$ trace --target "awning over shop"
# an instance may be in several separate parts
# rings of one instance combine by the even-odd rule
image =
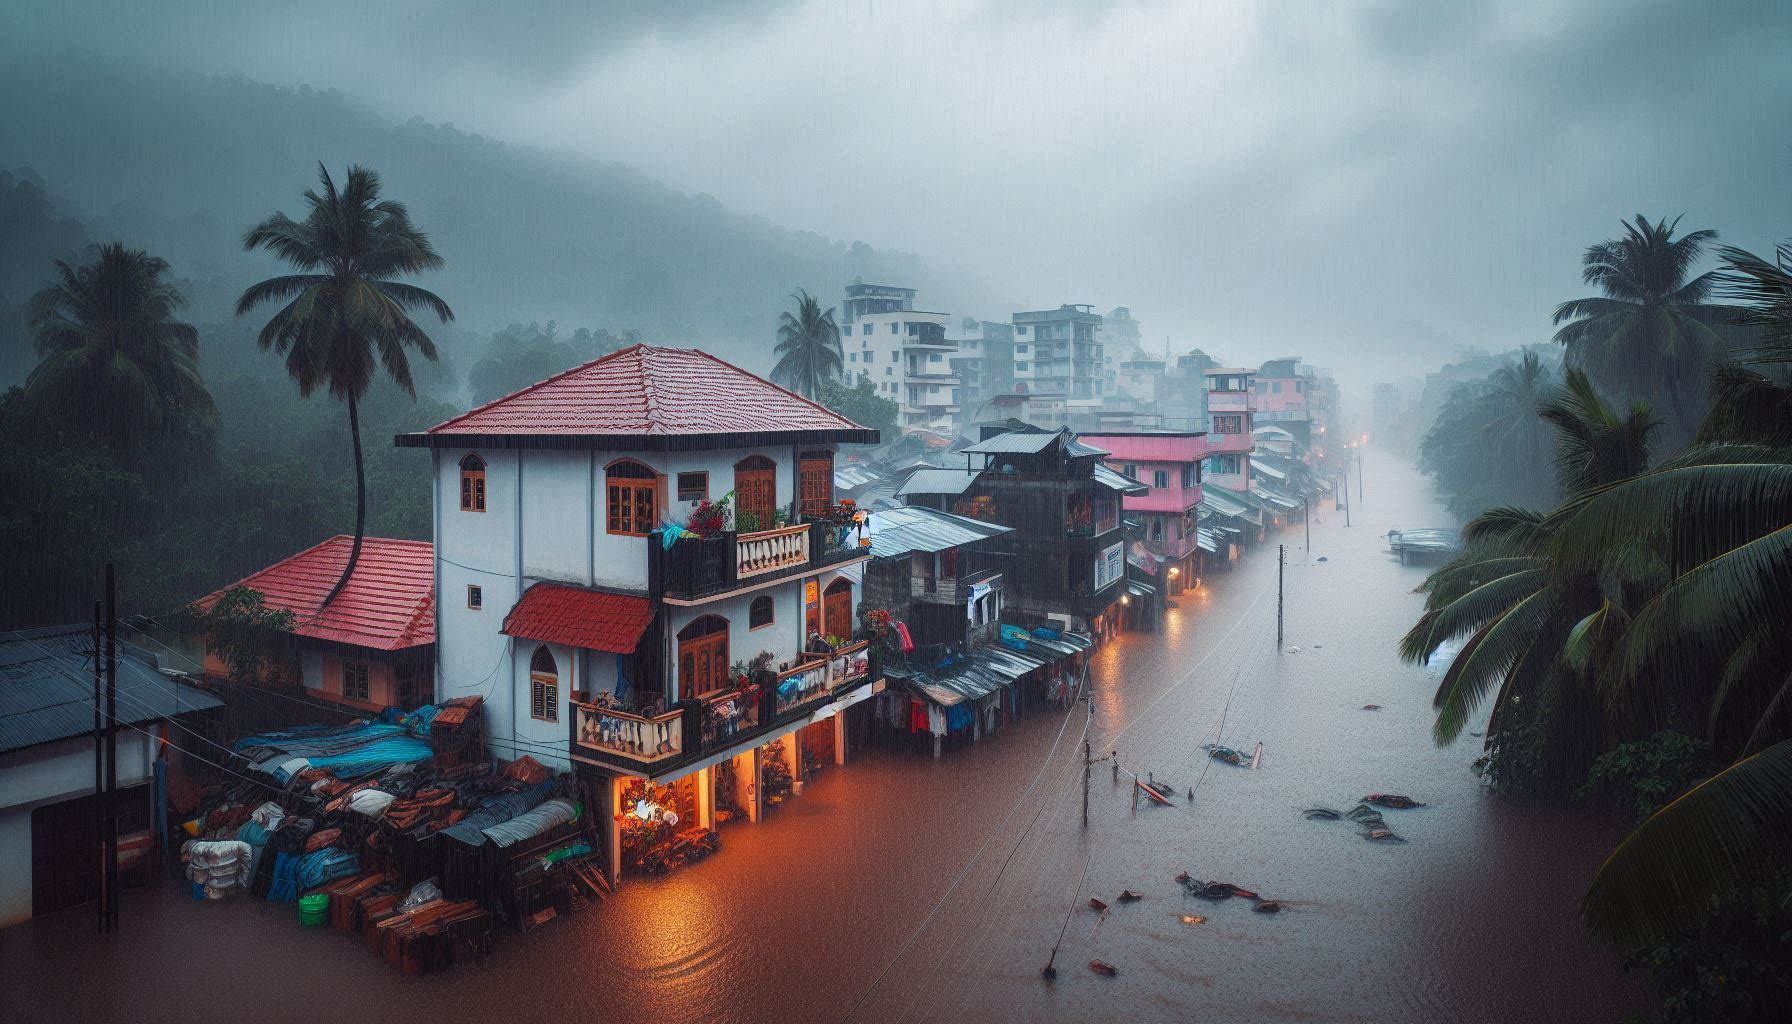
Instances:
[[[1142,496],[1150,493],[1149,487],[1098,462],[1094,471],[1094,482],[1098,485],[1128,496]]]
[[[1156,594],[1156,587],[1139,581],[1128,579],[1127,584],[1128,593],[1134,596],[1144,598]]]
[[[1220,541],[1219,536],[1215,531],[1205,527],[1198,527],[1196,535],[1197,545],[1202,551],[1218,554]]]
[[[653,616],[652,606],[645,597],[597,591],[553,583],[539,583],[528,589],[506,617],[501,632],[514,637],[567,645],[572,647],[623,654],[632,653]]]
[[[1091,648],[1094,640],[1076,633],[1060,633],[1056,639],[1028,636],[1026,651],[1003,645],[981,645],[943,670],[935,673],[894,667],[885,669],[889,678],[904,683],[911,691],[943,707],[980,699],[1040,668]]]
[[[1274,507],[1279,511],[1288,511],[1297,510],[1302,507],[1302,502],[1270,487],[1260,484],[1253,484],[1252,491],[1254,496]]]

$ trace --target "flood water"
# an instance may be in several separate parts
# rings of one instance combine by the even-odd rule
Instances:
[[[240,1021],[597,1019],[608,1022],[757,1021],[1616,1021],[1638,1002],[1638,988],[1579,928],[1575,907],[1614,834],[1576,811],[1494,798],[1470,772],[1479,738],[1438,749],[1430,739],[1435,672],[1400,664],[1394,642],[1419,613],[1422,569],[1403,567],[1386,553],[1386,529],[1446,522],[1416,470],[1372,452],[1351,528],[1327,505],[1307,553],[1298,523],[1170,610],[1163,634],[1130,634],[1095,656],[1093,713],[1042,714],[937,761],[892,749],[857,751],[848,766],[827,771],[764,823],[726,828],[722,853],[657,882],[630,881],[609,901],[525,935],[500,932],[491,958],[435,977],[405,979],[345,932],[299,929],[292,909],[239,900],[195,905],[174,885],[124,899],[122,935],[98,938],[87,910],[0,931],[0,1020]],[[1366,843],[1348,822],[1306,822],[1299,811],[1315,804],[1344,810],[1372,791],[1410,794],[1426,808],[1383,812],[1406,844]],[[1081,828],[1084,732],[1093,750],[1196,794],[1172,807],[1134,807],[1129,783],[1098,765],[1090,789],[1088,830]],[[1253,913],[1249,902],[1188,899],[1173,878],[1182,871],[1238,884],[1284,902],[1280,915]],[[1213,740],[1243,750],[1265,744],[1260,771],[1211,762],[1197,747]],[[1276,542],[1286,543],[1286,647],[1276,646]],[[1062,932],[1054,983],[1039,975]],[[1096,957],[1120,969],[1112,980],[1087,970]],[[1086,908],[1092,894],[1115,905],[1105,916]],[[1137,903],[1114,903],[1125,887],[1145,894]]]

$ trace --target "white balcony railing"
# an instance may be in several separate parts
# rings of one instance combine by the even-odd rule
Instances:
[[[760,532],[738,534],[736,539],[737,579],[743,579],[803,566],[809,558],[808,523]]]
[[[683,753],[683,714],[676,710],[651,718],[585,703],[575,703],[577,737],[580,745],[605,751],[639,761],[650,762],[676,757]]]

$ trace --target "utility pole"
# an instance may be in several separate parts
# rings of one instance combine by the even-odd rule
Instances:
[[[1082,807],[1082,827],[1087,830],[1088,822],[1089,793],[1092,767],[1090,741],[1085,737],[1085,760],[1084,787]]]
[[[115,569],[111,562],[105,568],[107,707],[106,791],[103,797],[105,859],[104,866],[106,931],[116,930],[118,925],[118,897],[117,848],[118,830],[117,807],[117,631]]]
[[[1310,552],[1310,495],[1303,497],[1303,518],[1305,530],[1305,538],[1303,550]]]
[[[1357,452],[1358,478],[1358,497],[1361,501],[1363,494],[1362,490],[1363,486],[1363,462],[1362,449],[1359,445]]]
[[[1282,647],[1284,635],[1284,603],[1283,598],[1284,592],[1283,585],[1285,569],[1285,545],[1278,544],[1278,592],[1277,615],[1277,639],[1278,651]]]
[[[104,673],[102,624],[103,620],[103,602],[96,600],[93,607],[93,720],[94,766],[93,841],[98,848],[89,851],[94,858],[93,867],[99,871],[100,888],[96,904],[98,915],[96,922],[98,928],[103,934],[106,924],[105,876],[104,867],[104,814],[103,791],[105,758],[103,737],[102,694]]]

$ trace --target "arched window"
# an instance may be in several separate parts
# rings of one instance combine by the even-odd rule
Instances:
[[[606,470],[606,527],[609,534],[644,536],[655,528],[658,508],[658,476],[651,468],[631,460],[623,460],[611,464]]]
[[[468,453],[460,462],[460,507],[462,511],[484,512],[486,508],[486,463],[477,453]]]
[[[736,528],[739,532],[753,532],[771,529],[775,525],[776,496],[776,465],[771,459],[761,455],[754,455],[742,460],[735,465],[734,503]]]
[[[768,595],[762,595],[753,599],[749,608],[749,628],[756,629],[770,625],[774,622],[774,606],[772,598]]]
[[[694,620],[678,632],[679,697],[683,698],[698,697],[726,688],[729,684],[729,671],[728,621],[720,616],[706,615]]]
[[[557,662],[547,645],[538,645],[532,656],[530,666],[530,712],[533,719],[549,722],[558,722],[558,691]]]
[[[844,577],[838,577],[825,588],[823,603],[823,635],[850,639],[853,633],[852,620],[852,585],[850,580]]]

